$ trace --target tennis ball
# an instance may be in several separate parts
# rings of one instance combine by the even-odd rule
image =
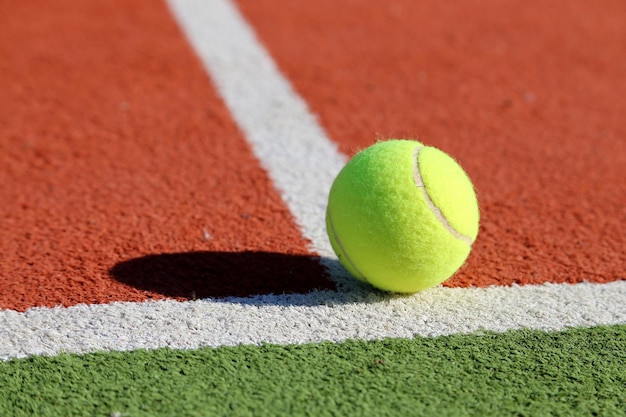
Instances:
[[[331,244],[341,263],[355,277],[380,289],[392,292],[412,293],[438,285],[453,275],[464,263],[478,234],[479,210],[476,194],[469,178],[456,161],[442,151],[411,140],[387,140],[376,144],[356,154],[340,172],[331,187],[326,214],[326,227]]]

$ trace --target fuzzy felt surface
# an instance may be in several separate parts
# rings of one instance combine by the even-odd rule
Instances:
[[[466,209],[460,202],[474,195],[472,186],[460,167],[450,158],[435,150],[419,158],[426,166],[421,167],[415,162],[416,151],[424,146],[418,142],[405,140],[391,140],[378,143],[356,155],[344,168],[337,177],[330,192],[327,214],[327,226],[333,246],[343,264],[358,278],[384,290],[409,293],[429,288],[446,280],[463,264],[471,249],[467,242],[450,233],[441,217]],[[475,197],[469,199],[470,215],[453,216],[455,225],[475,237],[478,229],[478,210]],[[425,171],[424,184],[416,184],[416,170]],[[432,191],[436,197],[434,202],[442,207],[434,206],[428,195]]]

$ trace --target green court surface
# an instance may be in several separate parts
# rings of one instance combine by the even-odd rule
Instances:
[[[395,339],[282,346],[273,345],[225,347],[186,351],[167,349],[25,358],[0,362],[0,408],[5,416],[354,416],[606,416],[626,416],[626,325],[590,328],[578,328],[556,333],[524,330],[431,338]]]

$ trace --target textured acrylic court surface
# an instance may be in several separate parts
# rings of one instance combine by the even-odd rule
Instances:
[[[69,0],[55,3],[39,2],[0,3],[0,203],[0,308],[22,310],[32,307],[170,297],[185,298],[291,292],[335,287],[311,253],[290,212],[220,98],[214,86],[165,4],[148,1],[113,2]],[[478,190],[483,219],[479,237],[466,266],[446,285],[477,286],[583,281],[606,282],[626,278],[625,225],[626,108],[625,7],[622,1],[582,2],[470,1],[450,4],[433,1],[366,2],[241,0],[238,7],[287,78],[343,153],[349,155],[381,138],[415,137],[453,154],[470,174]]]
[[[618,417],[626,414],[626,378],[624,372],[626,325],[611,328],[577,329],[551,334],[535,331],[513,331],[502,334],[487,333],[480,336],[452,336],[435,338],[393,339],[373,342],[357,341],[291,346],[267,345],[179,351],[168,349],[107,354],[61,355],[54,358],[37,357],[0,363],[0,408],[15,417],[28,416],[84,415],[199,416],[429,416],[566,416],[597,415],[605,417]]]

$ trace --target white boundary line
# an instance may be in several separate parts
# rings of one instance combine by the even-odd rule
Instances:
[[[206,69],[238,125],[251,145],[256,156],[267,170],[274,184],[281,192],[283,199],[294,216],[304,236],[312,242],[312,250],[323,256],[335,257],[325,232],[324,214],[330,188],[335,177],[346,162],[346,158],[338,152],[336,145],[330,140],[304,101],[282,75],[273,60],[235,6],[229,0],[169,0],[170,7]]]
[[[301,295],[270,295],[251,298],[234,298],[185,302],[167,301],[136,303],[123,302],[101,305],[81,305],[65,308],[33,308],[23,313],[9,310],[0,311],[0,359],[23,357],[31,355],[54,355],[62,352],[83,353],[104,350],[119,351],[167,347],[183,349],[232,345],[269,343],[288,344],[327,341],[341,341],[354,338],[369,340],[393,337],[433,336],[484,331],[502,332],[512,329],[528,328],[554,331],[574,327],[626,324],[626,280],[605,284],[547,284],[535,286],[476,288],[467,289],[438,287],[407,297],[390,297],[368,291],[338,292],[324,291]]]

